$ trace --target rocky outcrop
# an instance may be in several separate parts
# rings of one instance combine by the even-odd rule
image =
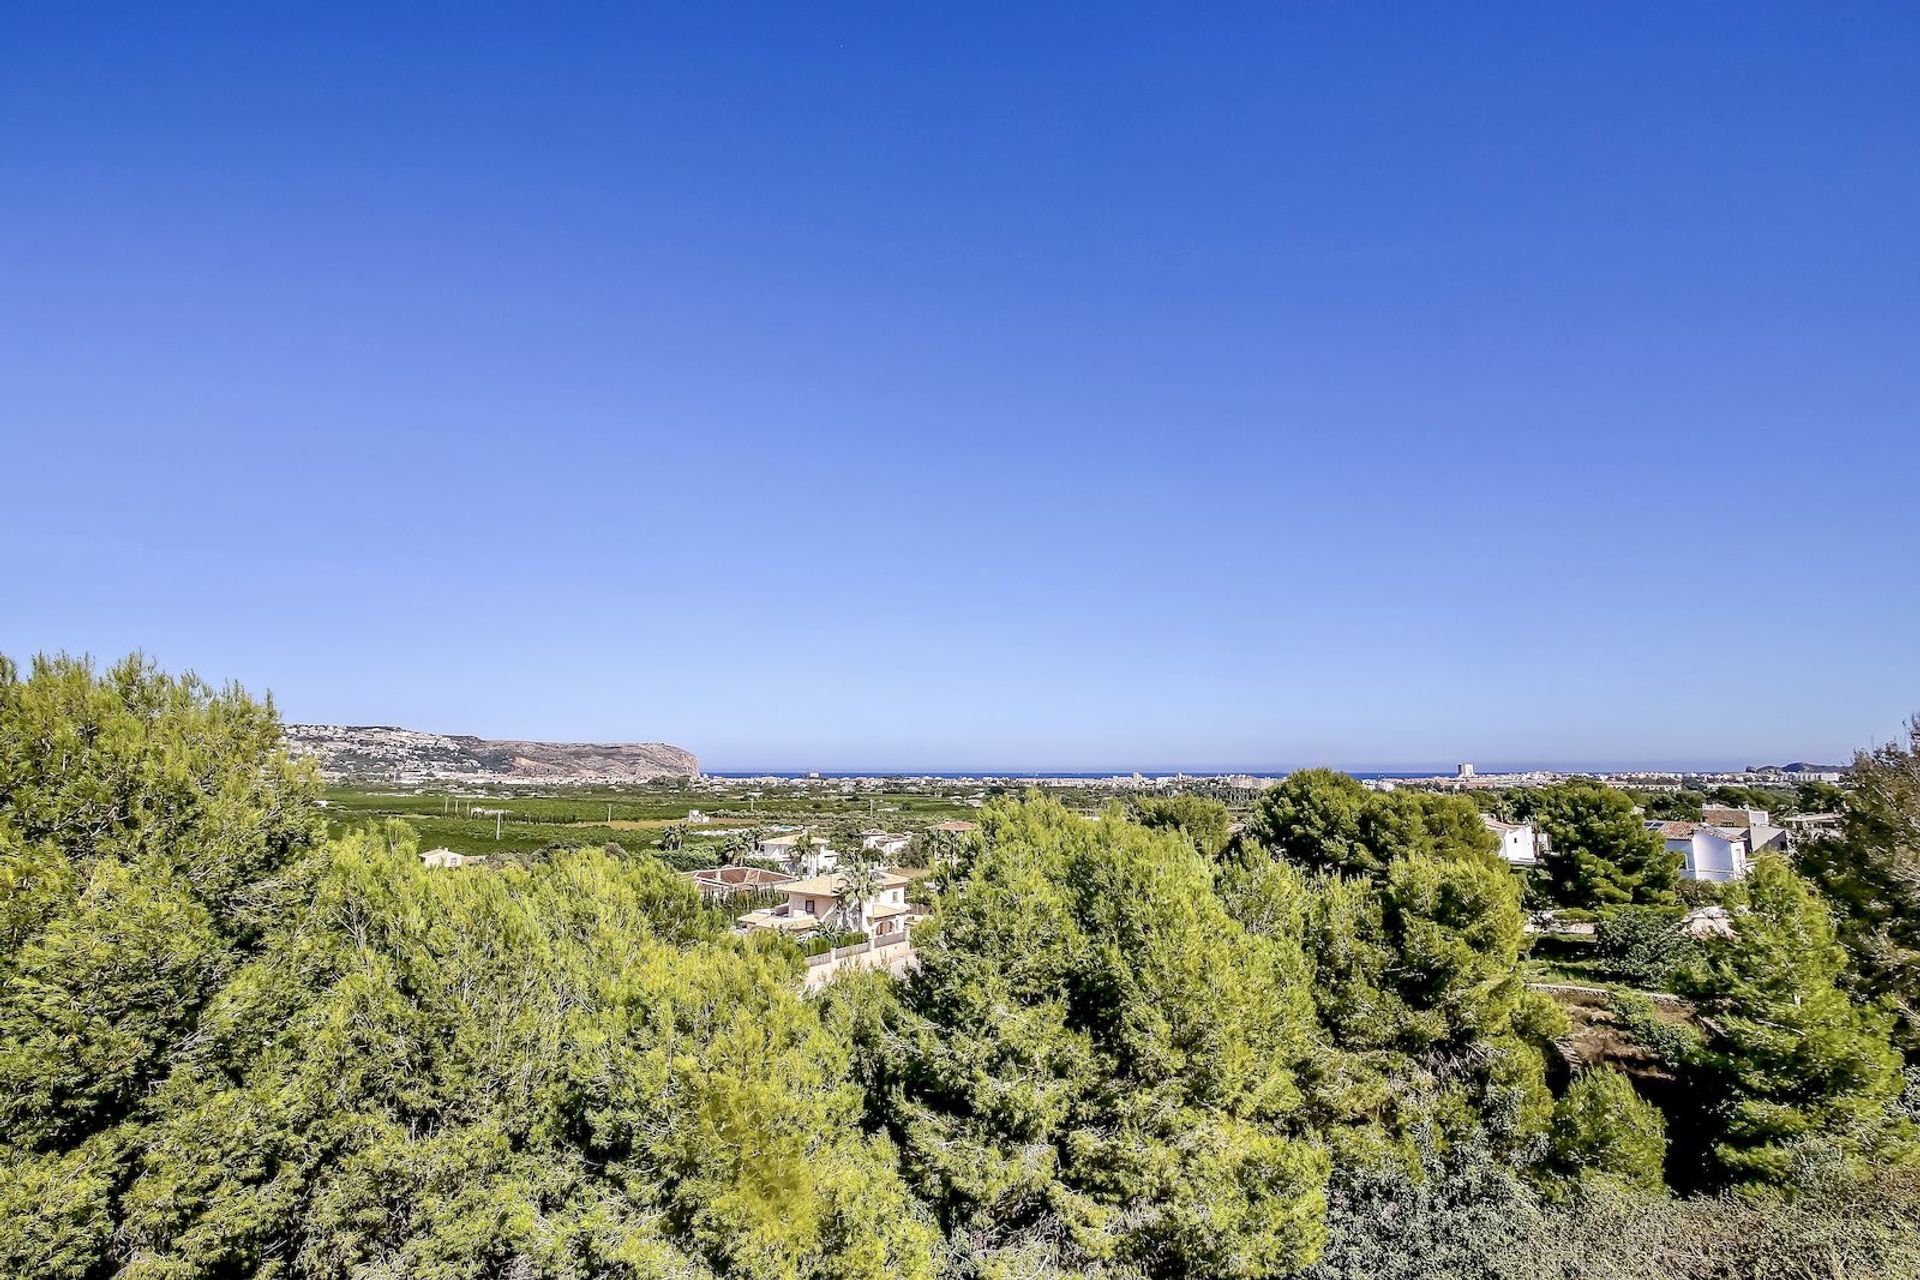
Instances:
[[[489,782],[603,783],[639,782],[654,778],[699,775],[698,757],[682,748],[662,743],[562,743],[486,739],[464,735],[442,735],[386,726],[288,725],[283,732],[290,752],[315,759],[326,779],[347,782],[420,782],[454,780]]]

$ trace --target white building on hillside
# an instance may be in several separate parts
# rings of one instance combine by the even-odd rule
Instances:
[[[1648,820],[1647,828],[1662,837],[1668,850],[1683,856],[1682,877],[1724,883],[1744,878],[1749,864],[1749,849],[1745,832],[1702,823]]]
[[[1790,832],[1785,826],[1771,825],[1768,810],[1745,807],[1707,805],[1702,808],[1702,822],[1725,832],[1738,832],[1744,836],[1749,862],[1767,851],[1783,853],[1788,849]]]
[[[1504,822],[1487,815],[1482,815],[1482,821],[1501,841],[1500,855],[1511,865],[1518,867],[1530,867],[1538,864],[1540,854],[1545,842],[1531,822],[1513,823]]]

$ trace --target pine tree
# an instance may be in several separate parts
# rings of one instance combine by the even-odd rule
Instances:
[[[1673,904],[1682,859],[1667,850],[1661,837],[1647,829],[1628,795],[1594,781],[1575,780],[1526,794],[1521,810],[1549,837],[1549,849],[1543,861],[1551,883],[1554,900],[1563,906],[1587,908],[1620,904]]]
[[[1726,1176],[1735,1182],[1790,1185],[1809,1162],[1837,1162],[1857,1174],[1867,1160],[1907,1148],[1910,1127],[1889,1109],[1902,1087],[1900,1056],[1888,1042],[1893,1019],[1883,1006],[1854,1003],[1840,985],[1846,961],[1825,903],[1779,858],[1765,857],[1728,898],[1734,921],[1733,936],[1708,941],[1705,965],[1687,981],[1713,1032],[1693,1055],[1724,1099],[1719,1115],[1723,1131],[1713,1153]]]
[[[1797,866],[1833,901],[1839,913],[1839,936],[1854,960],[1849,978],[1861,995],[1887,1000],[1898,1014],[1897,1038],[1911,1059],[1920,1059],[1920,719],[1913,720],[1908,744],[1890,744],[1856,756],[1845,803],[1843,830],[1838,836],[1806,842],[1796,852]]]
[[[969,1255],[968,1268],[1038,1265],[1125,1273],[1267,1276],[1310,1260],[1319,1240],[1325,1158],[1299,1133],[1297,1068],[1311,1050],[1311,1002],[1298,941],[1246,932],[1220,906],[1209,861],[1178,833],[1150,831],[1112,815],[1091,825],[1049,799],[989,806],[980,851],[941,892],[918,970],[900,990],[879,1089],[916,1183]]]

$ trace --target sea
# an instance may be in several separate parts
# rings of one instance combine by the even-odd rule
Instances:
[[[851,779],[872,778],[933,779],[953,781],[990,780],[1070,780],[1105,781],[1114,778],[1131,778],[1135,773],[1150,778],[1180,775],[1193,778],[1240,776],[1281,778],[1296,770],[1287,768],[1189,769],[1158,768],[1137,770],[1123,769],[1090,771],[928,770],[899,769],[828,771],[754,770],[702,770],[704,777],[732,779]],[[1454,774],[1452,769],[1398,771],[1345,771],[1360,780],[1423,779]],[[1486,770],[1490,772],[1508,773],[1529,771],[1524,769]]]

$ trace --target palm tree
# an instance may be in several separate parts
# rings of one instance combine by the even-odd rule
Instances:
[[[793,867],[795,874],[806,875],[817,866],[814,856],[814,841],[810,827],[804,826],[798,829],[793,848]]]
[[[660,847],[665,852],[677,852],[684,846],[685,828],[683,824],[675,823],[667,826],[662,833]]]
[[[840,924],[845,932],[860,932],[864,913],[864,905],[877,896],[882,868],[879,862],[862,854],[851,854],[839,870]]]

